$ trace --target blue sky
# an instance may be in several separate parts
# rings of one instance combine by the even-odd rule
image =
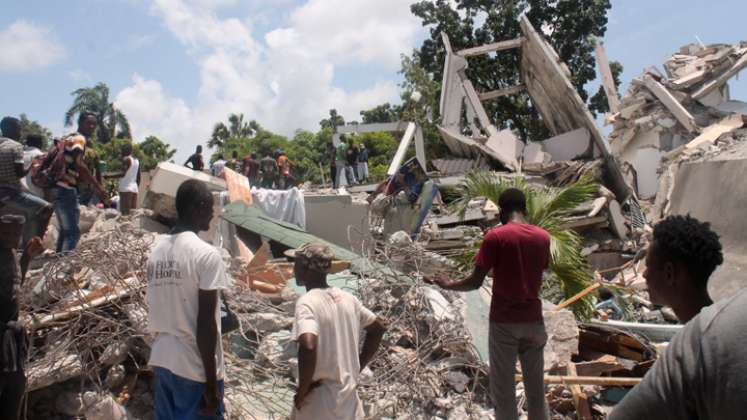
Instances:
[[[22,112],[50,127],[55,134],[64,134],[63,117],[74,89],[101,81],[109,84],[112,100],[129,115],[137,140],[154,133],[177,147],[181,158],[207,139],[212,125],[232,112],[241,112],[275,131],[290,135],[298,128],[316,129],[329,108],[336,108],[349,119],[357,119],[359,111],[398,98],[399,56],[418,46],[426,34],[419,21],[409,13],[409,0],[77,0],[59,1],[37,0],[3,0],[4,7],[0,19],[0,43],[5,47],[0,62],[0,78],[5,88],[0,100],[0,115],[16,115]],[[609,57],[625,64],[624,85],[648,66],[658,65],[681,45],[700,38],[704,43],[734,42],[747,37],[743,29],[747,3],[736,0],[713,2],[686,0],[614,0],[605,42]],[[732,85],[732,97],[747,99],[747,82],[741,81]]]

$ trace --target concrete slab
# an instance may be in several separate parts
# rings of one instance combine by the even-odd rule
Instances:
[[[167,162],[162,162],[158,166],[153,174],[145,200],[144,206],[153,210],[159,216],[166,219],[176,219],[176,212],[174,200],[179,186],[185,181],[191,179],[196,179],[205,182],[209,190],[216,192],[225,191],[227,186],[224,180],[209,175],[203,172],[195,171],[185,167]]]
[[[747,206],[747,185],[744,181],[747,177],[747,159],[734,159],[683,164],[677,174],[674,188],[671,195],[670,214],[690,215],[700,220],[710,222],[713,230],[720,236],[724,252],[725,263],[716,270],[709,283],[709,292],[715,301],[732,295],[736,292],[747,287],[747,278],[744,274],[747,269],[747,244],[743,238],[747,238],[747,220],[744,216],[744,210]]]
[[[304,198],[306,214],[306,228],[307,232],[347,249],[354,249],[360,252],[362,244],[369,231],[368,208],[367,203],[354,202],[350,195],[323,195],[305,194]]]
[[[590,145],[591,137],[589,130],[585,128],[581,128],[541,141],[544,151],[550,154],[553,161],[565,161],[572,160],[578,156],[587,152]]]

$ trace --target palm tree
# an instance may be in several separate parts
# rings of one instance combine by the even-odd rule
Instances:
[[[596,196],[598,189],[596,182],[590,176],[584,176],[575,183],[559,188],[530,185],[521,177],[510,178],[502,177],[494,172],[475,172],[468,174],[458,189],[459,198],[454,205],[463,215],[470,200],[480,197],[488,198],[497,204],[501,193],[509,188],[516,188],[524,192],[527,200],[527,221],[544,229],[551,235],[550,248],[551,255],[550,270],[559,283],[566,298],[570,298],[590,285],[593,279],[592,272],[588,263],[581,253],[581,238],[576,232],[565,227],[563,217],[573,209]],[[593,297],[588,296],[574,304],[573,311],[581,319],[588,319],[593,311]]]
[[[211,137],[208,141],[208,147],[213,148],[220,148],[229,138],[239,138],[252,136],[256,130],[253,125],[254,121],[248,123],[244,121],[244,114],[235,114],[231,113],[228,118],[229,125],[227,126],[222,122],[215,124]]]
[[[81,88],[71,93],[75,98],[73,104],[67,111],[65,115],[65,126],[73,125],[73,119],[75,115],[85,111],[93,112],[97,117],[98,122],[97,135],[97,140],[105,143],[116,137],[125,138],[131,138],[131,130],[128,120],[123,112],[115,107],[109,98],[110,92],[108,86],[104,83],[99,83],[91,88]]]

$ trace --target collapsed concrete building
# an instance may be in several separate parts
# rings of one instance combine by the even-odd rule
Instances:
[[[567,68],[526,17],[521,18],[521,38],[454,52],[444,35],[446,55],[439,130],[454,157],[431,162],[442,172],[428,175],[416,194],[394,193],[401,199],[382,207],[365,192],[376,188],[352,187],[350,195],[324,190],[273,192],[250,188],[246,179],[228,171],[225,180],[166,163],[161,164],[142,191],[147,209],[126,218],[110,211],[85,210],[84,236],[76,253],[36,260],[22,297],[22,310],[32,331],[29,377],[29,419],[80,415],[90,419],[152,418],[152,391],[147,363],[149,348],[144,290],[144,261],[157,234],[166,232],[175,215],[173,197],[184,179],[202,179],[214,193],[217,217],[203,239],[221,248],[234,283],[227,300],[242,322],[239,330],[224,337],[227,363],[226,401],[229,418],[276,419],[290,414],[295,381],[296,353],[290,331],[295,300],[302,291],[292,281],[292,263],[283,258],[283,252],[313,239],[329,243],[338,260],[329,283],[355,291],[366,305],[392,321],[381,352],[364,374],[360,389],[368,419],[492,418],[487,389],[487,318],[490,295],[485,289],[465,295],[437,291],[422,284],[421,275],[438,271],[460,274],[451,258],[480,242],[485,227],[496,225],[497,206],[487,200],[475,200],[462,216],[450,211],[435,194],[439,186],[459,184],[465,171],[499,166],[501,177],[522,177],[539,186],[561,186],[589,174],[601,183],[597,197],[565,215],[565,224],[584,235],[583,252],[594,270],[594,284],[574,297],[544,305],[549,339],[545,355],[549,403],[558,418],[602,418],[620,397],[623,388],[635,385],[656,359],[659,350],[681,327],[671,313],[654,307],[647,299],[641,261],[633,259],[646,243],[651,224],[665,215],[690,213],[713,224],[724,240],[727,262],[717,275],[726,278],[743,267],[747,227],[736,212],[723,212],[714,201],[738,210],[747,199],[743,178],[747,161],[747,129],[743,129],[745,104],[729,100],[727,81],[747,65],[746,45],[687,46],[665,64],[666,76],[652,71],[633,82],[627,95],[618,101],[605,80],[613,111],[607,119],[615,129],[607,140],[571,83]],[[554,137],[523,144],[510,130],[499,131],[484,111],[482,100],[527,93]],[[479,94],[464,73],[469,56],[520,48],[522,85]],[[405,165],[426,167],[427,157],[420,128],[409,122],[340,127],[338,134],[372,131],[400,132],[404,135],[387,174],[394,178]],[[580,298],[600,292],[593,320],[581,324],[567,308]],[[727,295],[741,285],[717,281],[714,297]],[[416,156],[408,162],[405,155],[414,142]],[[612,288],[624,292],[603,297]],[[470,127],[462,127],[464,112]]]

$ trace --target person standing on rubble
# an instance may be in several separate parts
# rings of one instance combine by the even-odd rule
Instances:
[[[215,162],[213,162],[212,167],[212,175],[215,177],[223,178],[224,176],[224,170],[226,166],[227,161],[226,163],[222,154],[218,154]]]
[[[326,276],[330,270],[334,255],[328,246],[317,242],[308,242],[294,252],[294,274],[297,283],[308,291],[297,300],[293,333],[299,344],[298,357],[299,382],[294,401],[294,408],[291,418],[297,420],[317,420],[326,419],[359,420],[364,418],[363,408],[357,393],[358,379],[361,371],[375,355],[386,329],[383,321],[379,319],[352,294],[327,284]],[[359,347],[360,330],[367,331],[363,346]]]
[[[26,275],[30,261],[44,250],[40,237],[33,237],[24,247],[19,266],[15,250],[19,242],[24,222],[24,217],[19,215],[5,215],[0,217],[0,286],[0,353],[0,419],[10,419],[14,420],[19,418],[26,386],[25,366],[27,345],[27,337],[25,327],[18,321],[19,315],[19,308],[18,297]]]
[[[351,143],[346,152],[346,176],[351,185],[356,184],[358,181],[356,177],[355,170],[357,166],[358,148]]]
[[[54,158],[55,162],[59,161],[61,165],[51,164],[59,171],[53,175],[55,182],[52,192],[54,199],[54,211],[57,217],[59,228],[59,234],[57,244],[57,252],[70,252],[76,248],[80,237],[80,207],[77,186],[80,181],[86,181],[102,199],[105,204],[109,202],[103,188],[90,172],[82,160],[86,146],[86,139],[81,134],[74,134],[61,140]]]
[[[260,160],[260,166],[262,180],[261,183],[262,188],[269,189],[273,189],[277,181],[278,168],[277,161],[268,154]]]
[[[5,117],[0,122],[0,129],[2,133],[0,140],[0,208],[5,210],[9,213],[22,214],[28,222],[25,224],[23,240],[27,241],[36,236],[44,237],[48,224],[53,212],[52,205],[40,197],[26,191],[22,187],[21,179],[27,176],[29,167],[25,166],[23,146],[18,142],[21,136],[21,123],[17,118]]]
[[[362,142],[358,150],[357,158],[358,164],[357,162],[358,177],[360,182],[366,182],[368,178],[368,165],[369,153],[365,145]]]
[[[243,161],[243,173],[248,179],[251,186],[259,186],[260,176],[260,165],[257,159],[256,153],[252,153],[246,156]]]
[[[501,225],[487,232],[477,255],[473,274],[462,280],[451,280],[442,275],[423,279],[429,283],[437,285],[446,290],[467,291],[479,289],[483,285],[486,275],[492,270],[493,278],[489,333],[490,385],[496,419],[518,419],[514,376],[517,356],[520,360],[528,407],[528,415],[531,420],[549,419],[549,412],[545,397],[543,350],[547,340],[539,294],[543,271],[548,268],[550,260],[550,236],[546,231],[526,221],[526,197],[519,189],[509,188],[499,196],[500,217]]]
[[[334,187],[336,189],[352,184],[350,180],[346,175],[346,163],[348,146],[344,137],[340,136],[339,142],[335,149],[335,165],[336,171]]]
[[[147,266],[148,330],[155,336],[149,362],[155,374],[155,419],[223,419],[224,366],[219,305],[220,290],[227,288],[229,284],[225,266],[219,250],[200,239],[198,233],[209,229],[213,213],[213,197],[205,184],[197,180],[187,180],[179,186],[176,196],[177,224],[170,233],[161,237],[149,256]]]
[[[196,171],[202,171],[204,168],[204,161],[202,155],[202,146],[198,145],[196,148],[196,152],[188,158],[184,165],[189,168]]]
[[[747,290],[742,290],[713,304],[707,289],[710,276],[723,261],[722,247],[718,235],[710,229],[710,225],[689,216],[669,216],[654,227],[653,238],[647,250],[644,275],[652,303],[670,306],[680,320],[687,323],[671,340],[664,353],[647,373],[642,382],[630,391],[609,416],[610,420],[667,419],[744,419],[747,412],[747,354],[744,348],[747,341]]]
[[[119,202],[120,210],[123,215],[129,215],[130,211],[137,208],[137,202],[140,180],[140,163],[138,159],[133,156],[133,145],[129,142],[122,145],[121,150],[123,170],[119,177]]]

